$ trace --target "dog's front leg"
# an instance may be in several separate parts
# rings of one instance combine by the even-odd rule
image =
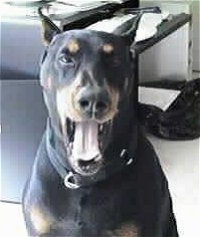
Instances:
[[[53,229],[54,223],[54,222],[50,215],[47,215],[43,209],[38,206],[34,205],[30,205],[28,209],[29,210],[25,210],[25,221],[27,229],[28,235],[29,236],[38,237],[51,236],[55,236],[55,230]]]

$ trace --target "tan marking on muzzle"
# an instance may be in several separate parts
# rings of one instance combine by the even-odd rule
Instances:
[[[76,78],[74,82],[74,83],[69,86],[66,86],[57,90],[56,97],[56,101],[57,109],[61,122],[61,124],[63,132],[64,133],[66,129],[66,123],[65,125],[66,119],[67,117],[71,119],[73,121],[80,121],[82,120],[80,111],[77,108],[77,104],[75,101],[75,96],[78,91],[80,88],[80,82],[79,78]]]
[[[103,122],[113,119],[114,117],[118,112],[119,95],[119,92],[115,89],[111,87],[106,83],[106,88],[109,94],[109,96],[111,99],[110,107],[108,112],[105,117]]]
[[[102,50],[105,52],[103,53],[109,54],[113,52],[114,50],[114,48],[113,44],[110,43],[108,44],[103,45]]]
[[[80,50],[80,46],[78,41],[74,39],[72,40],[71,40],[67,46],[67,48],[68,48],[70,53],[76,53]]]
[[[50,230],[50,229],[52,222],[49,218],[49,215],[45,215],[39,207],[37,207],[33,206],[30,211],[30,218],[33,225],[36,231],[40,233],[38,234],[44,234],[49,232]]]

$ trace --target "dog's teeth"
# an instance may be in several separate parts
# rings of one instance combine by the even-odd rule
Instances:
[[[98,162],[100,159],[100,157],[98,156],[93,160],[96,162]]]
[[[100,132],[103,132],[103,128],[104,128],[102,124],[101,123],[99,130],[100,128]]]
[[[95,162],[98,161],[98,157],[94,159]]]

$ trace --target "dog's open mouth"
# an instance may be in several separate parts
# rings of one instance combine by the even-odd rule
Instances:
[[[102,166],[103,160],[103,153],[107,144],[109,135],[111,128],[112,123],[111,121],[101,124],[94,120],[90,120],[81,122],[73,122],[67,119],[67,135],[69,138],[69,160],[72,167],[76,172],[82,175],[90,175],[94,174],[98,172]]]

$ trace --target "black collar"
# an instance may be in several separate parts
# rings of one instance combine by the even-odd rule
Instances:
[[[50,123],[50,119],[47,120],[46,137],[46,147],[47,153],[51,163],[57,172],[64,182],[64,183],[66,187],[71,189],[75,189],[86,186],[89,186],[95,183],[106,179],[116,173],[119,172],[128,166],[130,167],[130,166],[134,164],[135,160],[136,159],[132,156],[133,154],[133,150],[131,153],[131,147],[129,144],[129,149],[122,149],[118,154],[114,154],[115,157],[120,157],[113,162],[111,162],[106,166],[104,167],[98,172],[94,175],[87,177],[88,176],[83,176],[77,173],[70,167],[63,163],[63,162],[60,155],[57,150],[53,147],[52,140],[53,133],[52,130]]]

